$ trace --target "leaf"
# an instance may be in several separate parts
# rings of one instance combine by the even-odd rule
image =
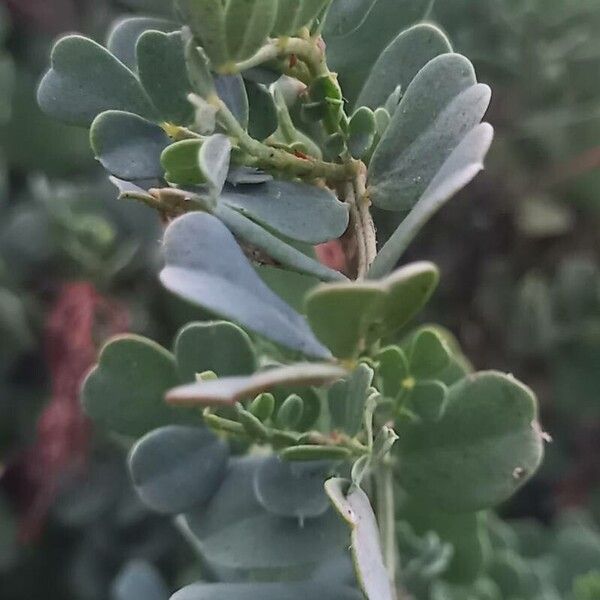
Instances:
[[[486,85],[476,83],[473,67],[467,59],[457,54],[444,54],[433,59],[422,68],[409,86],[371,160],[369,172],[369,192],[375,206],[389,210],[404,211],[412,208],[444,166],[446,161],[467,135],[482,120],[490,100],[490,90]]]
[[[328,11],[324,31],[326,36],[335,37],[339,37],[347,35],[358,29],[364,23],[377,1],[378,0],[333,0]]]
[[[137,442],[130,452],[128,462],[130,475],[137,494],[144,503],[152,509],[162,514],[177,514],[207,503],[217,490],[224,476],[229,453],[227,445],[206,428],[169,426],[151,432]]]
[[[395,595],[384,564],[379,535],[378,525],[368,497],[364,491],[344,479],[334,478],[326,482],[325,489],[334,507],[351,531],[351,549],[358,582],[368,600],[394,600]]]
[[[214,83],[217,93],[244,129],[248,128],[249,114],[249,102],[248,97],[242,76],[238,74],[236,75],[219,75],[214,78]]]
[[[377,367],[377,375],[380,381],[379,388],[383,395],[388,398],[396,398],[402,389],[405,381],[409,376],[409,364],[406,356],[402,349],[395,346],[391,346],[383,349],[376,357]]]
[[[274,573],[290,569],[299,577],[309,573],[321,562],[341,553],[347,541],[344,530],[332,510],[319,517],[307,519],[302,523],[297,519],[277,517],[268,513],[255,498],[254,485],[256,471],[266,458],[244,458],[231,460],[224,480],[216,494],[208,505],[185,516],[184,522],[200,553],[209,566],[221,573],[220,579],[247,579],[250,571],[258,579],[272,579]]]
[[[185,382],[191,382],[196,380],[196,374],[211,371],[222,377],[253,374],[257,368],[257,359],[253,344],[249,337],[242,329],[231,323],[222,321],[190,323],[181,330],[176,338],[174,352],[176,357],[180,379]]]
[[[171,183],[183,185],[201,185],[205,183],[206,179],[200,170],[198,158],[200,149],[203,141],[199,139],[187,139],[171,144],[165,148],[161,155],[160,160],[164,173],[165,179]]]
[[[342,37],[329,36],[326,30],[324,35],[327,46],[327,59],[331,71],[338,73],[340,83],[349,105],[356,106],[356,99],[378,57],[385,48],[400,32],[421,19],[426,5],[431,0],[378,0],[363,23],[354,31]]]
[[[223,134],[215,134],[205,139],[200,148],[198,156],[198,162],[200,170],[212,191],[215,197],[220,194],[225,184],[229,168],[232,148],[229,138]]]
[[[119,110],[134,113],[152,121],[158,120],[156,111],[141,85],[132,72],[128,69],[104,48],[90,39],[76,35],[61,38],[56,44],[51,53],[51,68],[42,79],[38,91],[38,102],[42,110],[48,115],[71,124],[89,126],[97,115],[108,110]]]
[[[242,185],[253,184],[259,184],[274,180],[270,174],[255,168],[243,166],[232,166],[229,171],[227,179],[228,183],[235,187]]]
[[[221,201],[253,220],[274,230],[291,239],[314,245],[342,237],[348,226],[349,214],[347,205],[339,201],[331,191],[320,187],[299,182],[281,181],[274,180],[258,185],[249,185],[234,189],[227,187],[221,197]]]
[[[273,96],[264,85],[247,80],[245,82],[248,99],[249,109],[248,133],[254,138],[263,141],[272,135],[278,128],[278,118]]]
[[[405,424],[399,428],[400,439],[395,447],[402,458],[401,484],[410,495],[427,506],[447,512],[470,512],[497,505],[509,497],[535,472],[542,458],[543,446],[541,431],[537,422],[536,400],[532,392],[513,378],[494,372],[485,372],[470,376],[450,387],[446,408],[441,419],[435,422]]]
[[[107,47],[108,51],[129,68],[134,73],[137,69],[136,45],[141,35],[145,32],[150,30],[170,33],[177,30],[179,26],[175,22],[163,19],[148,17],[125,17],[117,20],[112,26],[107,41]]]
[[[306,312],[310,325],[317,336],[338,358],[349,358],[364,350],[366,344],[384,336],[391,336],[417,314],[429,299],[437,284],[439,276],[437,269],[432,263],[420,262],[401,268],[389,277],[378,282],[333,283],[319,286],[306,297]]]
[[[304,309],[304,298],[311,290],[318,286],[320,282],[317,278],[308,276],[278,268],[265,265],[255,266],[256,272],[272,291],[298,312],[303,313]]]
[[[181,13],[184,22],[188,24],[192,31],[199,39],[203,48],[215,69],[227,63],[229,59],[227,47],[227,38],[225,28],[225,7],[223,2],[215,2],[215,0],[175,0],[175,4]]]
[[[438,381],[419,381],[410,391],[407,402],[409,411],[424,422],[438,421],[442,417],[448,395],[448,388],[442,383]]]
[[[191,213],[172,222],[165,235],[164,250],[166,266],[161,275],[161,280],[167,289],[194,303],[234,321],[287,347],[317,358],[329,358],[329,352],[317,342],[303,318],[272,293],[253,270],[231,234],[219,220],[209,214]]]
[[[174,356],[160,346],[146,339],[136,336],[122,336],[110,341],[101,351],[98,364],[85,380],[82,390],[82,400],[85,411],[93,419],[96,424],[120,434],[132,437],[139,437],[154,429],[173,423],[189,423],[201,419],[196,419],[188,413],[169,407],[164,401],[164,396],[167,391],[176,385],[178,381]]]
[[[267,40],[275,21],[277,9],[277,0],[228,0],[225,11],[225,24],[229,57],[235,61],[242,61],[254,55]]]
[[[134,9],[142,12],[154,14],[164,14],[171,15],[173,11],[173,7],[171,2],[165,2],[165,0],[121,0],[121,3]]]
[[[453,52],[450,42],[444,33],[438,28],[431,24],[426,23],[416,25],[400,33],[381,54],[371,71],[356,102],[356,106],[366,106],[374,110],[384,105],[399,85],[402,92],[406,91],[412,81],[422,68],[431,60],[439,55]]]
[[[270,513],[282,517],[293,517],[301,519],[318,517],[324,514],[329,508],[329,501],[324,491],[324,482],[332,465],[328,462],[310,462],[306,463],[298,462],[291,463],[282,460],[275,455],[265,460],[255,473],[254,488],[258,502]]]
[[[361,595],[354,589],[336,584],[317,582],[285,582],[283,583],[252,583],[214,584],[198,583],[184,588],[172,596],[170,600],[297,600],[317,599],[322,600],[361,600]]]
[[[350,152],[354,158],[362,158],[372,146],[375,138],[376,130],[376,123],[374,113],[368,108],[363,106],[356,111],[352,116],[349,123],[349,132],[348,147]]]
[[[153,103],[159,111],[163,120],[182,125],[186,125],[192,122],[194,117],[194,111],[192,105],[188,100],[188,96],[191,92],[191,85],[189,81],[182,37],[179,31],[168,34],[157,31],[147,31],[140,36],[137,45],[137,57],[139,76],[141,82]]]
[[[162,152],[170,144],[170,139],[160,127],[132,113],[111,110],[101,113],[92,123],[90,133],[90,142],[96,157],[107,171],[119,179],[130,181],[161,178],[163,174],[163,170],[160,157]]]
[[[368,278],[376,279],[384,275],[393,269],[410,243],[434,214],[456,193],[470,182],[483,168],[483,161],[491,145],[493,134],[493,129],[489,124],[484,123],[475,127],[463,140],[450,156],[431,182],[421,198],[380,251],[373,263],[368,274]]]
[[[332,430],[344,433],[352,437],[358,434],[362,427],[364,413],[367,399],[374,375],[373,369],[361,362],[347,378],[335,383],[328,391],[327,397],[331,419]]]
[[[409,358],[411,375],[418,379],[424,379],[433,378],[442,371],[449,365],[451,352],[445,341],[434,328],[424,328],[419,331],[412,341],[410,348]]]
[[[111,597],[112,600],[167,600],[169,596],[169,592],[157,569],[145,561],[137,560],[129,562],[119,574],[113,585]]]
[[[268,256],[289,269],[308,276],[313,276],[327,281],[346,280],[345,276],[338,272],[325,266],[298,248],[273,234],[262,226],[249,219],[237,210],[229,207],[226,202],[221,202],[215,211],[215,215],[220,218],[237,237],[251,245],[264,251]]]
[[[170,404],[191,406],[200,405],[206,406],[233,405],[239,401],[251,398],[262,392],[269,391],[279,386],[303,385],[301,386],[324,385],[342,377],[346,373],[345,369],[332,364],[320,363],[300,363],[289,366],[269,369],[247,377],[229,377],[182,386],[168,391],[167,400]]]
[[[302,26],[297,26],[299,19],[302,2],[295,0],[278,0],[278,8],[275,22],[272,29],[272,33],[275,37],[284,36],[289,36],[297,32],[297,30]]]

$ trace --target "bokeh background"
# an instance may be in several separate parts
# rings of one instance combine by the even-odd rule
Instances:
[[[132,559],[145,559],[158,567],[171,582],[186,581],[194,567],[192,555],[169,521],[149,514],[137,502],[128,485],[119,446],[91,429],[79,410],[77,389],[104,339],[123,330],[134,331],[168,344],[178,327],[195,316],[192,309],[165,295],[155,282],[160,222],[144,207],[119,202],[88,148],[87,132],[57,124],[41,114],[35,103],[35,85],[47,64],[50,45],[59,33],[78,30],[103,42],[110,22],[128,9],[109,0],[0,0],[0,600],[106,600],[120,570]],[[561,599],[579,585],[582,600],[600,599],[600,186],[600,2],[596,0],[448,0],[437,5],[432,17],[448,31],[456,49],[472,58],[481,81],[491,84],[495,95],[488,119],[498,132],[485,172],[429,224],[411,249],[409,259],[431,259],[442,267],[442,285],[426,317],[451,329],[478,368],[500,368],[529,383],[540,397],[543,425],[553,438],[542,470],[508,505],[501,507],[497,535],[519,549],[496,566],[497,578],[525,577],[537,563],[553,570]],[[576,578],[598,569],[597,587]]]

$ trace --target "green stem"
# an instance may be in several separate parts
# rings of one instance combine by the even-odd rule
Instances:
[[[282,150],[268,146],[251,137],[239,123],[226,105],[218,96],[214,95],[208,101],[219,110],[221,122],[231,136],[237,139],[241,148],[257,159],[257,165],[270,170],[287,172],[299,177],[318,178],[323,178],[329,181],[341,181],[346,180],[353,175],[354,169],[353,165],[325,162],[311,157],[301,158]]]
[[[383,554],[390,581],[394,590],[396,589],[396,578],[397,556],[396,534],[395,511],[393,479],[393,470],[388,458],[377,467],[374,474],[376,491],[376,508]]]

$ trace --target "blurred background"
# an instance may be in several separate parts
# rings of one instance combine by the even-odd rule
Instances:
[[[161,226],[156,216],[141,206],[119,202],[88,148],[87,131],[66,127],[44,117],[35,104],[35,86],[47,63],[52,40],[65,31],[81,31],[103,43],[110,21],[128,9],[109,0],[0,0],[0,600],[106,600],[117,574],[132,558],[149,560],[173,582],[184,581],[194,562],[190,552],[169,521],[149,514],[137,502],[128,486],[120,449],[91,428],[78,409],[78,387],[104,339],[123,330],[139,332],[169,345],[175,330],[194,315],[190,308],[163,294],[156,282],[157,252]],[[456,50],[472,58],[481,81],[491,84],[495,98],[488,118],[498,133],[484,173],[429,224],[410,251],[409,259],[430,259],[441,265],[442,284],[426,317],[447,327],[457,336],[478,369],[496,368],[512,373],[532,386],[540,398],[543,425],[553,438],[542,470],[500,513],[497,536],[514,537],[517,550],[497,566],[498,578],[525,576],[541,557],[552,554],[558,599],[579,585],[582,600],[600,599],[600,237],[600,2],[596,0],[452,0],[439,3],[432,17],[448,31]],[[577,578],[599,568],[595,585]]]

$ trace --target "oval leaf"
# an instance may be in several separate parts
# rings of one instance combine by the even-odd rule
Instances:
[[[275,22],[277,10],[277,0],[228,0],[225,15],[225,24],[228,50],[230,59],[236,61],[242,61],[254,55],[266,41]]]
[[[378,0],[333,0],[328,11],[325,26],[325,34],[331,37],[338,37],[350,34],[357,29],[364,23],[377,1]]]
[[[141,500],[153,510],[166,514],[177,514],[205,504],[214,495],[224,476],[228,455],[228,446],[211,432],[203,428],[176,426],[169,426],[151,432],[137,442],[130,452],[128,461],[130,474],[136,491]]]
[[[206,139],[201,145],[198,156],[198,162],[200,170],[211,188],[214,195],[219,195],[225,183],[229,169],[231,153],[231,143],[228,137],[222,134],[215,134]]]

